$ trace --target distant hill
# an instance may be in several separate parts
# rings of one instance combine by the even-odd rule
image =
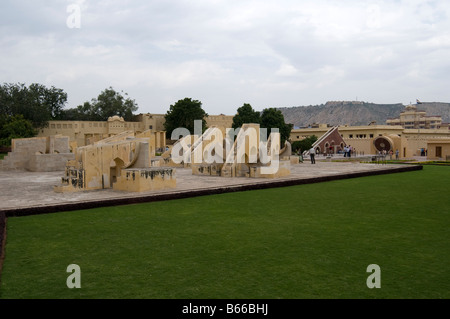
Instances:
[[[342,125],[348,124],[353,126],[366,125],[374,121],[379,125],[385,124],[388,118],[396,118],[404,110],[405,105],[401,103],[395,104],[378,104],[366,102],[352,101],[332,101],[325,104],[311,106],[302,106],[277,108],[283,113],[286,123],[290,123],[297,127],[305,127],[315,123],[319,124]],[[441,116],[443,122],[450,123],[450,103],[432,102],[423,102],[417,105],[417,109],[426,111],[428,116]]]

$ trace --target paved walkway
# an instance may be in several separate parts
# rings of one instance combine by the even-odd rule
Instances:
[[[367,164],[355,162],[325,162],[317,161],[315,165],[306,162],[291,166],[291,176],[273,179],[261,178],[230,178],[211,176],[193,176],[190,168],[176,168],[177,187],[173,189],[146,192],[140,193],[116,191],[111,189],[78,192],[72,193],[55,193],[52,186],[59,185],[64,172],[38,172],[14,171],[0,172],[0,201],[1,205],[0,212],[4,211],[10,215],[23,215],[48,211],[78,209],[102,206],[178,198],[242,190],[284,186],[377,174],[393,173],[407,170],[418,169],[418,166],[404,165],[385,165]]]

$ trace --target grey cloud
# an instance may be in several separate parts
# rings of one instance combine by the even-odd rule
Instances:
[[[388,96],[395,103],[411,94],[411,87],[420,85],[436,96],[436,100],[450,100],[449,96],[442,83],[449,84],[447,74],[450,64],[446,58],[450,52],[450,23],[448,16],[450,5],[447,1],[334,1],[231,1],[225,0],[171,1],[163,0],[141,1],[118,1],[62,0],[44,1],[6,0],[1,3],[0,18],[0,38],[3,82],[31,80],[61,87],[69,93],[70,108],[94,97],[103,89],[111,85],[134,95],[144,112],[165,112],[174,99],[192,95],[196,99],[205,98],[204,105],[210,113],[232,113],[246,101],[258,108],[270,105],[284,106],[325,103],[327,99],[352,99],[357,95],[385,103]],[[67,17],[66,6],[72,3],[81,4],[81,29],[69,29],[66,24]]]

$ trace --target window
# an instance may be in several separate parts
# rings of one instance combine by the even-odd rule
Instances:
[[[150,130],[154,128],[153,127],[151,124],[149,127]]]
[[[353,134],[351,134],[350,133],[349,138],[353,138]]]
[[[373,138],[375,136],[372,134],[370,134],[370,138]]]

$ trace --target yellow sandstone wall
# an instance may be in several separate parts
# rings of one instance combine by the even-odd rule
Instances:
[[[126,169],[121,171],[121,175],[117,178],[117,182],[113,184],[113,189],[122,191],[139,192],[167,189],[176,187],[176,183],[175,168],[143,168],[141,169]]]
[[[427,159],[432,160],[450,160],[450,139],[443,139],[439,140],[434,140],[428,141],[427,148]]]

